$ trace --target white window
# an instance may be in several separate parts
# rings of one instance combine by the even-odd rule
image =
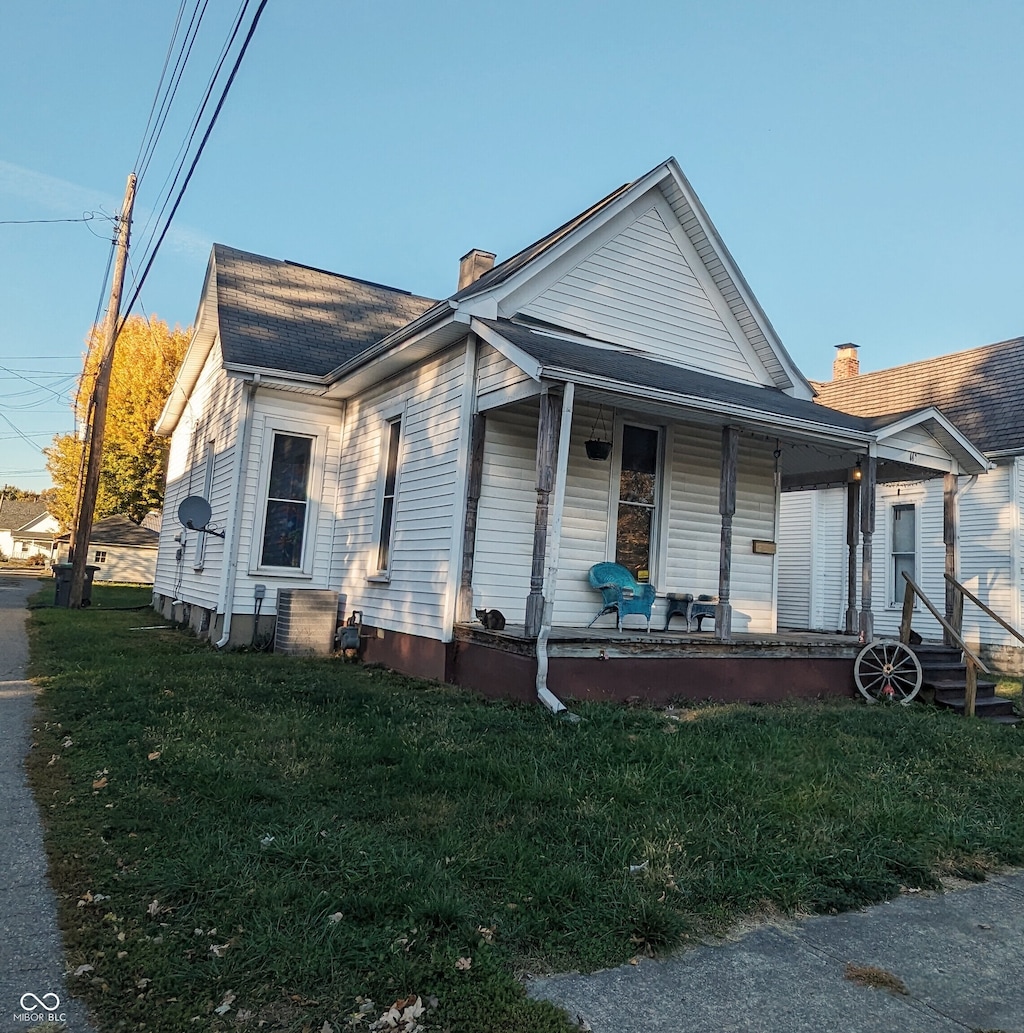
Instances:
[[[327,435],[327,428],[312,428],[307,424],[268,421],[264,429],[259,455],[260,462],[259,499],[250,568],[252,574],[309,577],[313,572],[315,537],[324,462],[323,450]]]
[[[396,505],[398,492],[402,429],[402,419],[398,417],[387,421],[384,426],[379,476],[379,493],[378,520],[375,539],[376,553],[372,571],[375,576],[385,577],[390,573],[394,541]]]
[[[917,580],[917,534],[916,505],[912,503],[893,505],[891,509],[890,562],[891,605],[902,605],[906,588],[906,582],[903,576],[904,572],[912,579]]]
[[[627,424],[622,424],[619,455],[617,500],[614,516],[614,559],[641,581],[650,580],[656,557],[657,525],[660,488],[660,435],[658,429]]]

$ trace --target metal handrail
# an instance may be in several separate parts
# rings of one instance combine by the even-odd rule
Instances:
[[[944,573],[945,580],[954,586],[956,590],[968,598],[991,618],[1024,644],[1024,636],[991,609],[951,575]]]

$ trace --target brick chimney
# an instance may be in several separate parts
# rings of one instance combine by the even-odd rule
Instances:
[[[458,291],[474,282],[494,266],[496,254],[479,249],[472,249],[460,259]]]
[[[851,343],[836,345],[837,350],[832,369],[832,377],[833,381],[843,380],[855,377],[859,374],[859,366],[858,345]]]

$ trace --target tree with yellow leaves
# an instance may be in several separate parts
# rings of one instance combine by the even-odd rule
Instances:
[[[163,320],[135,315],[126,319],[117,340],[110,385],[108,409],[96,518],[120,513],[139,523],[151,509],[159,509],[162,504],[168,442],[153,435],[154,425],[166,401],[192,333],[177,326],[172,331]],[[49,512],[67,528],[74,519],[84,443],[75,435],[56,435],[50,448],[45,450],[48,469],[55,488]],[[88,410],[103,340],[103,324],[97,324],[89,334],[75,411],[78,426],[87,426]]]

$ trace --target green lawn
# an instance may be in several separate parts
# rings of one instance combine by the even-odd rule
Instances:
[[[92,966],[70,981],[90,1001],[102,1030],[266,1029],[283,1030],[364,1029],[396,1000],[420,996],[427,1030],[466,1033],[547,1033],[569,1029],[555,1009],[526,1000],[517,978],[524,972],[597,967],[676,949],[749,914],[839,910],[890,897],[905,887],[936,886],[941,872],[980,878],[998,864],[1024,864],[1024,734],[926,709],[803,704],[786,707],[709,707],[681,711],[677,720],[645,709],[581,705],[578,725],[553,719],[542,707],[482,703],[466,693],[332,660],[300,660],[256,653],[219,654],[180,630],[131,630],[161,623],[151,611],[114,610],[148,599],[146,592],[96,586],[89,611],[39,609],[33,613],[33,673],[46,687],[29,767],[48,826],[48,846],[72,968]]]

